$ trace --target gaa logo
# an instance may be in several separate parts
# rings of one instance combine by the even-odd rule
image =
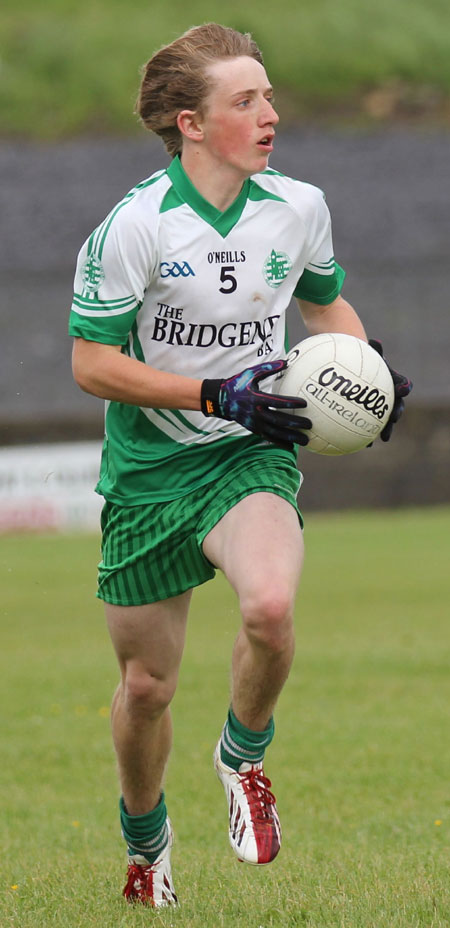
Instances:
[[[264,263],[262,272],[265,280],[268,285],[273,288],[277,288],[284,281],[292,267],[292,263],[288,255],[282,252],[277,252],[273,249],[267,258]]]
[[[172,277],[181,277],[195,276],[194,272],[188,263],[186,261],[181,264],[177,262],[170,263],[168,262],[161,262],[160,267],[160,276],[164,278],[171,276]]]
[[[105,273],[102,265],[99,259],[94,255],[90,255],[86,260],[82,266],[81,271],[84,288],[91,293],[97,292],[100,286],[103,282],[105,278]]]

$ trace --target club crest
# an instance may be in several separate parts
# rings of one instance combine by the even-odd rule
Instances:
[[[105,278],[105,273],[102,265],[99,259],[94,255],[90,255],[83,264],[81,271],[84,288],[90,293],[97,292]]]
[[[282,252],[278,252],[273,249],[265,261],[262,270],[265,281],[271,288],[277,288],[284,281],[292,267],[292,263],[288,255]]]

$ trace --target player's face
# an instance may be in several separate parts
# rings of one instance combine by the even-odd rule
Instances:
[[[204,104],[202,126],[204,134],[203,143],[214,162],[228,166],[243,178],[267,169],[269,156],[273,149],[274,127],[280,120],[272,104],[273,92],[264,68],[260,63],[248,56],[217,61],[209,67],[207,73],[211,80],[211,90]]]

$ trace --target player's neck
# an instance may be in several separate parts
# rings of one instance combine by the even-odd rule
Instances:
[[[229,165],[221,163],[209,164],[209,159],[205,159],[202,152],[198,150],[183,150],[181,160],[184,170],[192,183],[201,195],[217,209],[223,212],[233,203],[238,196],[246,178]]]

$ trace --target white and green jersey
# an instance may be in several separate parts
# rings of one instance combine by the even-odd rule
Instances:
[[[329,304],[339,294],[345,274],[333,258],[330,216],[321,190],[270,170],[248,178],[235,202],[223,213],[205,200],[191,183],[177,156],[168,169],[158,172],[132,189],[88,239],[79,253],[69,329],[71,335],[111,345],[121,345],[124,352],[158,369],[196,378],[224,378],[258,362],[277,359],[285,354],[286,310],[293,295],[318,304]],[[176,498],[226,472],[229,454],[243,443],[268,445],[238,424],[204,416],[199,412],[144,408],[107,402],[105,443],[98,491],[111,501],[126,505]]]

